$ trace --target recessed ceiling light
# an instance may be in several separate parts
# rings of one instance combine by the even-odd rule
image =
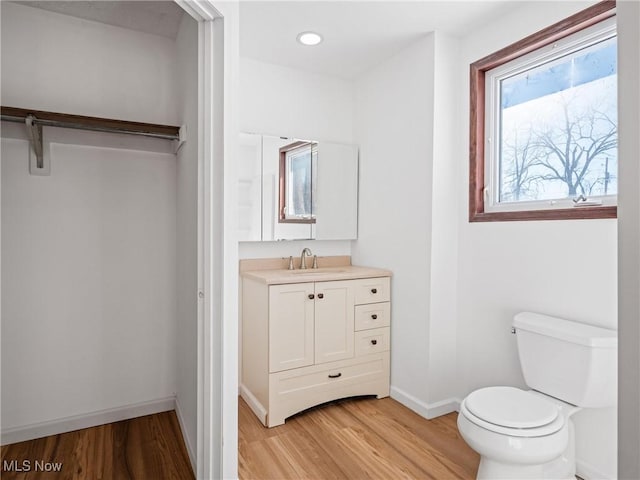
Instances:
[[[304,45],[311,46],[317,45],[322,42],[323,38],[320,34],[311,31],[301,32],[303,33],[298,34],[297,39],[298,42]]]

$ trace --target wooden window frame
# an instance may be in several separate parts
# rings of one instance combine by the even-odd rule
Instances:
[[[484,198],[485,178],[485,76],[488,71],[607,19],[615,15],[616,0],[604,0],[563,20],[479,60],[470,65],[470,148],[469,197],[469,222],[476,222],[544,220],[590,219],[617,218],[617,206],[603,206],[541,210],[490,212],[485,212]]]
[[[305,224],[316,224],[316,218],[286,218],[285,210],[286,204],[286,188],[287,184],[286,173],[286,158],[288,152],[309,145],[312,149],[315,142],[309,141],[297,141],[280,148],[279,153],[280,157],[279,162],[279,187],[278,221],[280,223]]]

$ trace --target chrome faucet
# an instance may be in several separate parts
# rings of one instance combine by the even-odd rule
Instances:
[[[300,264],[300,269],[307,269],[306,262],[306,256],[311,256],[312,254],[311,250],[309,248],[305,248],[302,250]]]

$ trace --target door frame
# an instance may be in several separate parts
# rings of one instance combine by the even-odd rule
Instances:
[[[198,479],[237,478],[238,441],[237,416],[238,369],[238,334],[237,317],[238,251],[235,223],[232,206],[236,204],[236,192],[224,185],[234,185],[235,166],[234,161],[238,128],[235,111],[238,63],[238,3],[218,0],[173,0],[198,22],[198,278],[197,379],[197,426],[196,475]]]

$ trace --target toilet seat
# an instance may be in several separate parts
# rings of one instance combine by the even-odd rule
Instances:
[[[511,387],[488,387],[473,392],[462,402],[460,413],[473,423],[488,430],[505,435],[520,437],[539,437],[554,434],[565,426],[565,419],[558,406],[542,397],[527,391]]]

